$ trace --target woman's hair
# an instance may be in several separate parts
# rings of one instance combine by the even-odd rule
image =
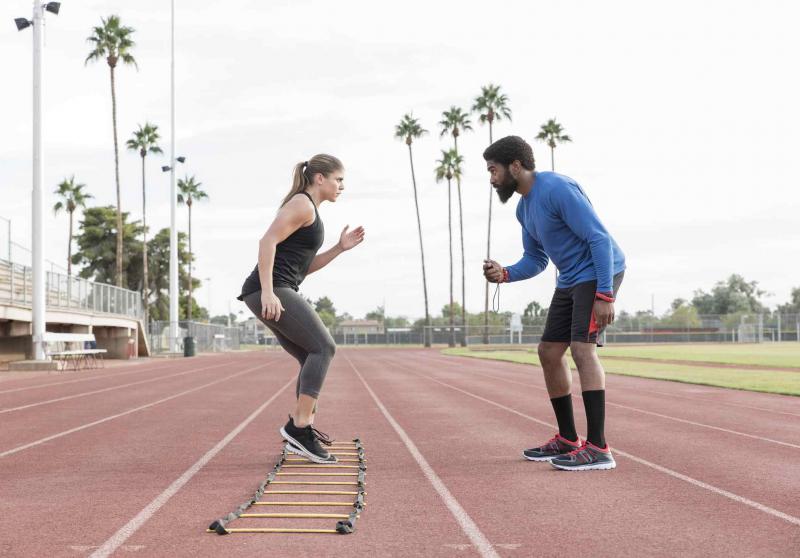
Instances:
[[[293,196],[306,190],[312,182],[315,175],[320,173],[327,177],[334,172],[343,169],[343,165],[339,159],[333,156],[325,154],[317,154],[307,161],[301,162],[294,166],[292,187],[287,195],[281,203],[281,207],[291,200]]]

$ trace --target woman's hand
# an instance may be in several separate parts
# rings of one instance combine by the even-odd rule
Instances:
[[[262,317],[267,320],[279,321],[281,313],[285,311],[279,298],[271,291],[262,290],[261,299]]]
[[[362,225],[352,231],[348,232],[349,225],[346,225],[341,234],[338,245],[343,252],[349,250],[360,244],[364,239],[365,231]]]

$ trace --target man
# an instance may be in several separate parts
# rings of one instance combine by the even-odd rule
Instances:
[[[484,261],[484,275],[488,281],[497,283],[519,281],[533,277],[543,271],[551,259],[559,272],[557,286],[548,312],[545,329],[538,350],[548,391],[558,424],[559,433],[541,446],[524,450],[523,455],[531,461],[549,461],[555,468],[567,470],[614,469],[616,464],[604,436],[605,398],[604,371],[596,353],[597,339],[602,330],[614,320],[614,301],[624,273],[625,259],[621,250],[602,224],[582,188],[570,178],[551,172],[536,172],[531,146],[518,136],[509,136],[494,142],[483,154],[490,176],[490,181],[503,204],[516,193],[520,195],[516,215],[521,225],[524,254],[517,263],[504,267],[492,260]],[[582,443],[576,432],[571,393],[571,373],[565,354],[568,347],[577,366],[587,420],[587,439]]]

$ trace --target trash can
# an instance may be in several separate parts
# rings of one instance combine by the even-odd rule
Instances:
[[[184,357],[190,357],[195,356],[195,346],[193,337],[189,336],[184,338]]]

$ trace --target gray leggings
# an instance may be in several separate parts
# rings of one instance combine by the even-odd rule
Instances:
[[[315,311],[301,295],[287,287],[277,287],[272,290],[279,299],[284,309],[278,321],[263,319],[261,311],[261,289],[244,297],[244,301],[253,314],[273,332],[282,347],[300,363],[301,367],[296,388],[296,396],[302,394],[318,398],[329,366],[335,352],[336,345],[329,332]]]

